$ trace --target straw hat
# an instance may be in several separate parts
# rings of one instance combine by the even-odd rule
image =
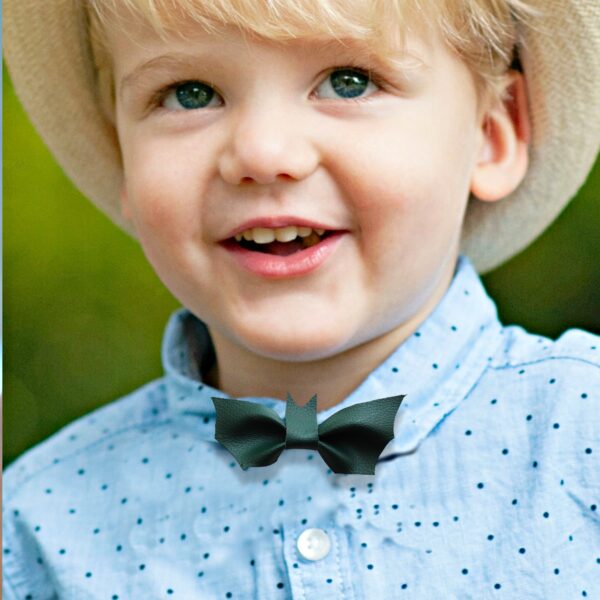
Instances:
[[[526,47],[519,50],[527,82],[532,130],[529,170],[523,182],[513,194],[498,202],[470,201],[465,218],[460,251],[469,256],[479,272],[484,273],[501,264],[526,247],[554,220],[584,182],[596,158],[600,142],[600,2],[596,0],[536,0],[546,15],[540,31],[528,30],[524,33]],[[5,56],[16,92],[38,131],[66,173],[86,196],[118,225],[133,236],[132,228],[119,214],[119,190],[122,177],[118,144],[114,131],[101,114],[95,85],[95,75],[82,0],[4,0],[4,36]]]

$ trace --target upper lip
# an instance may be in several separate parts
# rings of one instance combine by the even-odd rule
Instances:
[[[246,221],[233,229],[220,241],[224,241],[251,228],[280,228],[292,225],[298,227],[309,227],[315,229],[323,229],[327,231],[338,231],[339,229],[324,223],[300,217],[292,216],[272,216],[270,217],[257,217]]]

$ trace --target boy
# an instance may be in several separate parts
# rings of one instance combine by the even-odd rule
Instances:
[[[598,337],[573,329],[554,342],[502,325],[473,268],[489,270],[525,246],[553,219],[584,178],[598,150],[599,9],[591,2],[542,4],[542,16],[524,2],[475,3],[227,2],[91,2],[89,27],[82,24],[83,4],[6,2],[7,59],[17,92],[65,169],[100,207],[138,238],[153,268],[184,307],[168,323],[163,346],[164,377],[64,429],[11,466],[5,478],[4,535],[4,593],[6,598],[349,598],[444,597],[567,598],[599,594],[597,417],[599,376]],[[235,413],[238,398],[287,418],[287,393],[304,407],[314,406],[321,426],[332,416],[375,399],[405,397],[374,475],[327,468],[320,451],[288,450],[261,467],[246,469],[219,441],[218,398]],[[515,42],[522,45],[529,101],[523,74],[509,67]],[[56,128],[58,114],[69,114],[71,131]],[[249,423],[238,432],[263,439]]]

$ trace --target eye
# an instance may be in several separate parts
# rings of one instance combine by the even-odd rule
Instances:
[[[358,69],[350,68],[345,68],[333,70],[318,88],[320,97],[325,98],[343,98],[352,99],[362,96],[367,91],[374,91],[379,88],[371,79],[368,73]]]
[[[172,85],[165,93],[162,101],[162,105],[169,110],[192,110],[216,106],[220,105],[220,98],[213,88],[208,85],[198,81],[188,81]]]

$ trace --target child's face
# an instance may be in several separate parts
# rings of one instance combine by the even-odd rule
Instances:
[[[426,66],[413,72],[372,65],[381,85],[367,83],[361,72],[353,73],[355,99],[344,97],[344,68],[367,67],[356,47],[313,40],[295,41],[286,45],[244,38],[229,28],[217,37],[192,26],[193,39],[164,41],[142,26],[111,34],[117,96],[117,126],[124,164],[123,211],[134,223],[146,255],[163,282],[180,301],[240,351],[283,360],[307,360],[329,357],[425,317],[444,293],[453,273],[464,212],[483,139],[473,78],[467,68],[436,37],[429,46],[416,37],[407,41]],[[221,242],[250,220],[282,217],[309,221],[343,233],[323,263],[309,272],[273,277],[246,269]],[[157,92],[174,82],[199,80],[217,92],[201,86],[200,108],[185,109],[198,99],[191,84],[166,94],[162,107]]]

